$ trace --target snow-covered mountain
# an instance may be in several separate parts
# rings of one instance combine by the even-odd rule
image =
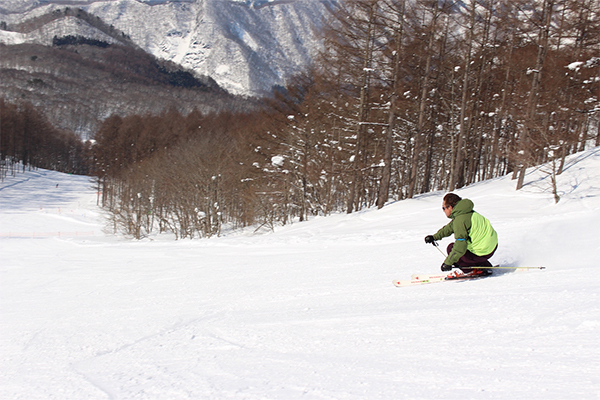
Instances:
[[[0,44],[34,43],[50,45],[54,36],[78,35],[110,42],[116,40],[83,21],[72,17],[57,18],[43,24],[31,24],[35,19],[42,20],[41,16],[56,15],[67,7],[82,9],[124,33],[138,46],[159,58],[172,61],[196,72],[200,75],[210,76],[222,87],[234,94],[251,95],[262,95],[269,92],[274,85],[283,85],[286,78],[302,69],[309,63],[321,44],[318,33],[322,20],[333,0],[119,0],[83,0],[79,1],[49,0],[12,0],[0,6],[0,21],[4,30],[0,30]]]

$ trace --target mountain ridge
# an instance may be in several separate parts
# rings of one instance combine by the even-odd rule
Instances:
[[[249,110],[252,106],[252,101],[225,92],[210,78],[196,76],[171,62],[158,60],[141,49],[120,44],[100,45],[89,39],[84,40],[67,36],[56,40],[56,46],[45,46],[37,44],[0,45],[0,52],[4,55],[0,60],[0,89],[5,100],[14,103],[29,103],[40,110],[55,127],[74,132],[84,139],[92,138],[100,123],[110,115],[157,115],[172,109],[184,114],[197,110],[203,113]]]
[[[288,77],[297,73],[309,65],[321,45],[318,34],[323,16],[327,13],[334,0],[220,1],[209,0],[157,1],[124,0],[118,2],[99,0],[72,2],[27,0],[11,3],[0,10],[0,20],[4,29],[0,31],[0,43],[9,44],[32,43],[48,45],[57,31],[59,36],[78,35],[106,41],[106,37],[85,25],[65,19],[54,19],[55,26],[47,25],[26,33],[5,30],[15,29],[28,21],[48,14],[57,13],[69,6],[76,6],[92,17],[100,19],[108,26],[123,33],[122,39],[109,35],[116,41],[127,40],[158,58],[174,62],[200,75],[212,77],[221,87],[234,94],[259,97],[270,94],[273,87],[284,85]]]

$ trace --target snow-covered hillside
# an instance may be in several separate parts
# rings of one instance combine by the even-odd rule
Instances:
[[[253,95],[264,95],[275,85],[283,85],[290,75],[298,72],[309,63],[321,44],[317,34],[323,16],[328,12],[326,6],[332,0],[286,0],[282,1],[246,0],[183,0],[179,1],[89,0],[70,2],[62,0],[53,1],[21,0],[0,6],[0,20],[12,25],[67,7],[79,7],[128,35],[137,45],[159,58],[173,61],[202,75],[212,77],[222,87],[234,94]],[[74,26],[72,18],[65,18],[53,22],[33,31],[20,33],[0,31],[0,43],[12,44],[23,43],[50,44],[55,35],[80,35],[97,39],[106,38],[101,32],[94,32],[88,24],[79,21]]]
[[[413,272],[436,272],[443,257],[422,239],[448,222],[440,208],[443,192],[432,193],[374,210],[315,219],[278,229],[275,233],[254,235],[250,232],[206,240],[175,241],[163,236],[136,242],[111,235],[96,204],[96,192],[87,178],[42,171],[20,174],[0,184],[0,376],[0,399],[373,399],[597,399],[600,394],[600,281],[598,227],[600,223],[600,147],[570,157],[564,173],[557,178],[562,201],[555,205],[546,173],[535,168],[528,171],[525,187],[517,193],[509,176],[476,184],[456,192],[475,201],[476,210],[488,217],[500,235],[500,246],[492,261],[509,266],[546,266],[545,270],[512,273],[505,271],[487,279],[398,288],[390,283],[397,278],[408,278]]]

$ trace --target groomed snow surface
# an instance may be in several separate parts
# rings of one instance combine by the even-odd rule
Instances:
[[[476,210],[490,219],[500,236],[500,246],[492,261],[507,266],[546,266],[545,270],[502,272],[488,279],[397,288],[391,282],[418,272],[437,272],[444,258],[422,239],[448,222],[441,209],[443,191],[389,204],[384,209],[341,214],[286,226],[268,234],[231,234],[215,239],[173,241],[171,236],[136,241],[113,235],[103,212],[96,205],[96,191],[88,178],[39,170],[7,178],[0,186],[0,399],[563,399],[599,399],[600,388],[600,147],[569,157],[564,173],[557,178],[561,201],[554,205],[548,175],[540,169],[529,169],[524,189],[515,192],[515,182],[508,176],[472,185],[456,192],[474,201]]]

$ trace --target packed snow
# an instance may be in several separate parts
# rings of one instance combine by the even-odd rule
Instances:
[[[231,233],[219,238],[177,241],[166,235],[136,241],[114,234],[104,212],[97,207],[97,190],[88,178],[40,170],[9,177],[0,184],[0,399],[543,399],[597,399],[600,395],[600,243],[597,232],[600,224],[600,147],[569,157],[563,174],[557,177],[560,202],[555,205],[547,169],[529,168],[524,189],[517,191],[510,175],[458,189],[458,194],[474,201],[476,210],[489,218],[499,234],[500,246],[492,261],[505,266],[546,266],[546,270],[502,271],[487,279],[396,288],[391,280],[408,279],[413,272],[438,272],[443,256],[422,239],[448,222],[441,209],[442,191],[351,214],[340,214],[278,228],[274,233]]]

